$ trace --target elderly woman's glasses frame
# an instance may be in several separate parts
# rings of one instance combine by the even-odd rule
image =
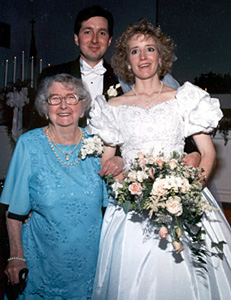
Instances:
[[[61,100],[65,100],[66,104],[71,105],[77,105],[78,103],[81,99],[77,94],[68,94],[65,96],[64,97],[60,95],[56,94],[53,94],[48,97],[47,101],[49,105],[58,105],[63,101]]]

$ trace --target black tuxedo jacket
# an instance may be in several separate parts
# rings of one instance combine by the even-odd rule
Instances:
[[[81,79],[80,67],[79,58],[75,60],[65,63],[58,65],[52,66],[44,69],[40,75],[38,80],[38,84],[39,83],[45,78],[49,76],[55,76],[53,75],[64,73],[69,74],[76,78]],[[107,96],[107,92],[109,88],[111,85],[115,85],[119,82],[115,75],[111,66],[111,65],[104,61],[103,65],[108,70],[104,73],[103,94],[103,95]],[[118,95],[119,95],[123,94],[122,89],[118,89]]]

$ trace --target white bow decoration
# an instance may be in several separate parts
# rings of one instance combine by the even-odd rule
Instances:
[[[18,138],[22,133],[23,132],[22,127],[22,116],[23,106],[28,103],[29,103],[28,93],[28,89],[29,88],[26,87],[22,88],[20,92],[19,92],[15,89],[14,88],[14,92],[10,92],[6,94],[7,101],[6,104],[11,107],[14,107],[13,115],[12,128],[12,136],[15,142],[16,142]]]

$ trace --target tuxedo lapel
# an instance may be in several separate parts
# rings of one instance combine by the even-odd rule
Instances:
[[[119,83],[119,82],[116,77],[110,64],[109,64],[104,61],[104,66],[107,70],[104,75],[104,79],[103,94],[106,98],[108,101],[108,97],[107,92],[110,86],[114,86]],[[118,93],[119,91],[118,95],[121,95],[123,93],[121,88],[120,90],[119,88]]]
[[[75,77],[81,79],[81,75],[80,68],[79,58],[77,59],[76,60],[71,62],[70,65],[70,69],[69,74],[70,74]]]

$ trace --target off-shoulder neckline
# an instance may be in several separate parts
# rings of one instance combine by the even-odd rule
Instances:
[[[108,106],[117,108],[126,107],[135,107],[140,108],[146,111],[148,111],[152,110],[152,108],[159,106],[162,104],[167,103],[172,101],[177,100],[176,95],[175,98],[172,98],[162,102],[159,102],[153,105],[149,108],[148,109],[139,105],[135,104],[130,105],[124,104],[123,104],[116,106],[108,104]]]

